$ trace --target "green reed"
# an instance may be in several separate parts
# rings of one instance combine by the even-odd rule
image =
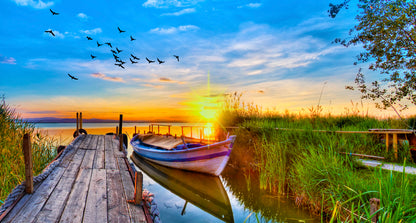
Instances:
[[[0,189],[0,205],[8,195],[12,189],[23,181],[25,176],[24,159],[22,151],[22,141],[24,133],[30,133],[32,136],[31,143],[32,141],[33,167],[34,175],[38,175],[56,155],[56,148],[58,144],[56,140],[45,136],[35,131],[34,125],[23,121],[15,111],[15,110],[4,103],[0,103]]]

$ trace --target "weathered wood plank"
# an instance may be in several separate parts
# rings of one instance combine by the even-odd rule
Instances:
[[[13,222],[33,222],[39,212],[46,202],[50,195],[50,194],[55,187],[57,183],[62,176],[65,170],[64,168],[57,167],[42,183],[33,194],[30,198],[13,219],[9,219]],[[3,221],[8,222],[7,218]],[[9,217],[10,215],[6,216]]]
[[[92,136],[94,135],[86,135],[84,140],[83,141],[79,146],[80,149],[87,149],[93,137]]]
[[[97,144],[97,140],[99,136],[97,135],[90,135],[87,137],[92,137],[91,140],[85,149],[90,150],[96,150]]]
[[[87,196],[88,189],[91,178],[92,173],[92,169],[80,169],[80,170],[66,204],[65,208],[59,221],[62,222],[81,222],[83,217],[84,210]]]
[[[122,182],[121,179],[120,174],[118,170],[108,169],[107,172],[107,190],[108,202],[107,206],[108,212],[108,222],[129,222],[130,220],[129,212],[128,211],[126,198],[124,194],[124,190],[120,190],[120,186]]]
[[[124,190],[127,199],[131,200],[134,199],[134,185],[131,178],[129,171],[125,170],[120,170],[120,173],[122,182],[122,186]],[[128,203],[128,208],[131,219],[131,222],[136,222],[145,223],[146,221],[144,213],[142,206],[137,206],[131,203]]]
[[[74,154],[76,154],[77,151],[79,147],[83,142],[85,138],[85,135],[80,135],[82,136],[78,136],[78,137],[74,143],[72,144],[71,148],[66,148],[71,150],[70,151],[66,153],[66,154],[62,159],[60,165],[60,166],[64,167],[68,167],[69,163],[72,161]]]
[[[51,194],[50,198],[42,209],[37,217],[36,222],[42,223],[45,222],[57,222],[59,219],[64,209],[70,193],[72,189],[79,171],[80,167],[80,162],[71,162],[64,172],[63,176],[60,180],[55,188]],[[86,150],[79,150],[77,157],[82,158]]]
[[[116,148],[115,146],[114,148],[112,136],[105,136],[105,168],[108,169],[116,169],[117,167],[117,162],[114,156],[114,151]]]
[[[96,151],[94,150],[85,150],[85,155],[81,164],[81,168],[86,168],[90,169],[94,166],[93,165],[95,154]]]
[[[106,184],[107,186],[106,177],[106,170],[102,169],[93,169],[91,181],[88,192],[88,194],[83,221],[84,223],[107,222],[107,195]]]
[[[97,144],[96,153],[93,166],[94,169],[102,169],[105,167],[104,164],[105,153],[104,144],[104,136],[99,136],[97,140]]]

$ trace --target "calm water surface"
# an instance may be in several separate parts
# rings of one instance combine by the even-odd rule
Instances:
[[[158,206],[162,222],[174,223],[179,222],[243,222],[249,216],[246,222],[280,222],[320,222],[317,218],[309,215],[307,211],[297,208],[292,200],[274,195],[260,189],[258,173],[254,170],[246,167],[238,169],[232,163],[238,163],[235,157],[242,157],[231,152],[229,164],[225,169],[220,177],[214,177],[201,174],[168,168],[147,162],[134,155],[129,145],[128,151],[129,156],[138,169],[143,173],[144,188],[155,194],[155,200]],[[72,130],[76,127],[74,123],[37,123],[37,127],[42,130],[55,130],[49,132],[55,133],[59,132],[60,135],[52,135],[65,139],[69,143],[72,139]],[[95,134],[105,134],[113,127],[115,132],[116,123],[84,123],[83,128]],[[123,123],[123,130],[131,139],[135,125],[137,130],[148,131],[148,123]],[[200,124],[179,123],[172,124],[171,133],[181,134],[180,125],[195,126],[200,126]],[[198,136],[199,131],[196,127],[192,129],[194,136]],[[166,127],[160,131],[168,132]],[[189,135],[190,130],[184,134]],[[67,130],[61,132],[56,130]]]

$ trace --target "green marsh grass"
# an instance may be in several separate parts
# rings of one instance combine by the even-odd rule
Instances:
[[[30,133],[32,137],[31,141],[32,143],[34,176],[38,175],[56,155],[55,147],[57,147],[58,143],[55,139],[47,137],[35,131],[33,124],[28,123],[22,120],[16,112],[10,107],[4,103],[0,103],[0,189],[0,205],[2,204],[12,189],[25,180],[25,175],[24,160],[22,150],[22,141],[24,133]]]
[[[291,196],[298,205],[309,208],[312,213],[321,214],[323,221],[338,222],[364,222],[371,218],[369,199],[374,198],[380,199],[379,222],[416,222],[416,176],[376,169],[370,169],[364,166],[354,157],[339,152],[367,154],[386,157],[387,161],[394,161],[401,165],[406,164],[405,160],[410,160],[409,148],[404,145],[400,148],[399,159],[395,160],[393,151],[386,152],[385,144],[375,134],[341,134],[332,132],[337,130],[352,131],[366,131],[370,129],[407,128],[406,123],[416,122],[413,120],[379,119],[360,114],[358,108],[353,108],[349,113],[340,116],[322,115],[321,110],[314,108],[310,115],[279,114],[263,113],[259,112],[258,107],[253,105],[248,106],[241,103],[241,94],[233,94],[225,106],[220,120],[224,120],[227,126],[238,126],[242,128],[236,130],[237,141],[241,140],[242,144],[251,146],[236,146],[236,149],[244,149],[253,154],[253,163],[260,176],[260,187],[280,195],[285,194]],[[325,133],[314,130],[327,130]]]

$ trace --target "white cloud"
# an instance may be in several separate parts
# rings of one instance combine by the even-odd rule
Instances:
[[[246,8],[244,7],[251,8],[258,8],[262,6],[262,4],[260,3],[250,3],[245,5],[239,6],[237,7],[240,8]]]
[[[196,11],[195,8],[187,8],[176,12],[170,13],[163,13],[162,16],[179,16],[185,14],[194,13]]]
[[[145,7],[163,8],[176,7],[186,7],[194,5],[204,0],[148,0],[142,5]]]
[[[109,81],[118,82],[126,82],[120,77],[114,77],[108,76],[102,73],[94,73],[90,75],[92,76],[92,77],[101,79]]]
[[[16,64],[16,60],[15,59],[11,57],[7,57],[0,55],[0,63],[7,64]]]
[[[38,9],[43,9],[51,6],[55,3],[53,2],[46,2],[46,3],[41,0],[35,1],[37,0],[11,0],[14,1],[17,5],[24,6],[29,6]]]
[[[92,35],[93,34],[97,34],[102,32],[102,29],[100,28],[94,28],[96,29],[86,30],[80,30],[81,33]]]
[[[199,29],[200,28],[194,25],[183,25],[185,26],[174,27],[162,28],[158,27],[150,30],[151,33],[168,34],[176,33],[182,31],[180,32],[190,31],[194,31]]]
[[[88,19],[88,16],[84,13],[79,13],[78,12],[77,17],[81,19],[86,20]]]

